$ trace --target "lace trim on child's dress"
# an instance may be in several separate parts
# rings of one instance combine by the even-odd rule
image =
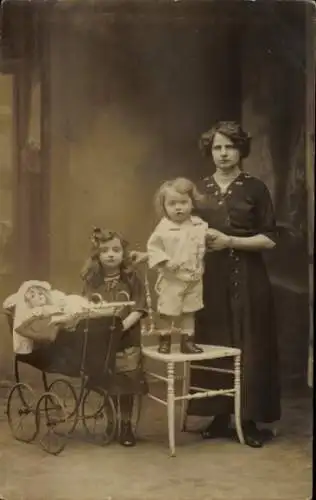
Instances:
[[[112,276],[108,276],[104,278],[105,291],[108,292],[110,292],[116,289],[121,280],[121,278],[120,273],[117,274]]]

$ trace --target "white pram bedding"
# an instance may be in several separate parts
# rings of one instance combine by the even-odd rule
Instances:
[[[3,308],[8,311],[15,309],[13,321],[13,351],[18,354],[28,354],[32,352],[34,347],[34,342],[54,342],[60,328],[74,330],[79,321],[86,318],[93,318],[113,315],[118,310],[127,305],[132,305],[132,302],[124,303],[108,303],[101,300],[98,303],[92,302],[82,296],[73,294],[68,295],[59,290],[54,290],[48,282],[31,280],[23,283],[17,292],[6,299],[3,304]],[[30,307],[25,299],[25,293],[33,286],[44,288],[49,294],[49,304],[34,307]]]

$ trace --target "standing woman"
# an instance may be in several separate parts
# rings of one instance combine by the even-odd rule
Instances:
[[[264,183],[242,171],[241,161],[249,155],[250,139],[237,122],[220,122],[202,135],[200,143],[203,154],[213,160],[217,171],[202,181],[201,190],[206,196],[196,212],[216,231],[216,239],[212,242],[205,259],[204,290],[204,309],[198,312],[196,318],[196,343],[239,347],[242,351],[242,421],[246,444],[252,447],[261,447],[264,442],[264,431],[258,431],[257,423],[271,423],[280,419],[280,391],[278,361],[278,348],[272,291],[262,254],[263,250],[270,250],[275,246],[276,230],[274,212],[269,192]],[[233,412],[233,399],[222,396],[208,399],[191,400],[188,409],[188,415],[215,417],[201,434],[205,440],[230,435],[230,417]],[[192,371],[192,385],[207,388],[227,387],[231,382],[230,375],[197,370]],[[228,360],[218,360],[216,367],[227,368]]]

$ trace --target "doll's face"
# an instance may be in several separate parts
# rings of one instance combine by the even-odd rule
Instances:
[[[32,287],[26,292],[25,296],[25,300],[30,307],[37,307],[45,305],[48,303],[48,291],[40,287]]]
[[[122,263],[123,259],[123,249],[121,241],[117,238],[113,238],[113,239],[106,242],[102,242],[100,246],[100,250],[99,257],[101,264],[105,270],[110,271],[114,271],[119,269]]]
[[[166,213],[168,217],[171,221],[179,223],[183,222],[190,217],[192,210],[193,206],[192,201],[189,194],[182,194],[171,188],[167,188],[165,195],[164,205]]]

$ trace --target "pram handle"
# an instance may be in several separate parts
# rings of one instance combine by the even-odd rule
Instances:
[[[108,309],[126,307],[131,306],[129,307],[135,306],[136,302],[134,301],[118,301],[114,302],[104,302],[95,304],[95,310],[102,309]]]
[[[81,314],[88,319],[93,318],[105,316],[114,316],[118,314],[120,310],[126,307],[131,307],[135,306],[136,302],[132,301],[118,301],[116,302],[106,302],[95,304],[94,308],[90,308],[85,311],[81,311],[83,312],[78,314]]]

